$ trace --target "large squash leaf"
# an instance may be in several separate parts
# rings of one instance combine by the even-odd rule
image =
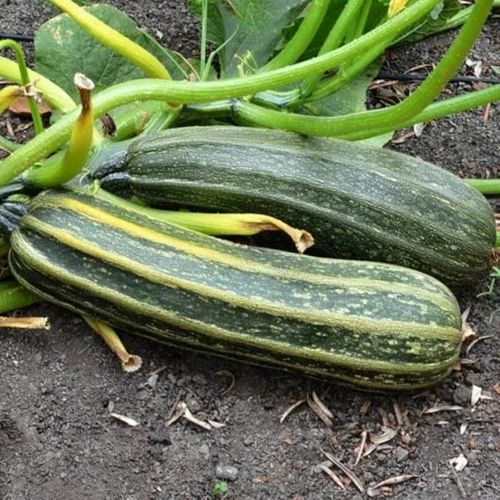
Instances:
[[[209,0],[207,25],[208,29],[208,41],[216,47],[222,47],[218,53],[221,71],[221,77],[238,76],[238,67],[244,62],[242,68],[247,72],[261,68],[271,57],[275,49],[281,42],[283,38],[283,29],[292,24],[308,4],[310,0],[275,0],[271,2],[267,0]],[[196,17],[201,18],[201,0],[189,0],[188,5],[190,10]]]

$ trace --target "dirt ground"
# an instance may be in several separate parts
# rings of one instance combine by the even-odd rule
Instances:
[[[126,334],[122,337],[131,351],[144,357],[144,368],[133,374],[124,374],[114,357],[79,317],[46,304],[28,308],[23,314],[50,316],[51,331],[6,331],[0,337],[0,498],[7,500],[38,499],[212,499],[224,480],[227,484],[226,499],[282,499],[365,498],[349,481],[344,492],[317,466],[326,460],[321,450],[330,452],[360,478],[366,488],[393,476],[416,475],[414,479],[385,490],[385,495],[408,499],[500,498],[500,418],[499,391],[500,303],[499,286],[489,295],[476,296],[487,289],[487,279],[477,290],[467,290],[460,300],[464,310],[470,306],[469,320],[482,338],[467,355],[474,362],[453,373],[441,386],[418,396],[383,397],[347,390],[279,372],[175,350]],[[483,109],[441,120],[426,127],[422,136],[391,147],[425,158],[465,176],[496,176],[500,167],[499,123],[500,107],[493,106],[488,120],[483,119]],[[197,28],[184,9],[184,1],[112,1],[170,47],[191,56],[197,52]],[[0,32],[30,34],[54,12],[34,1],[1,0]],[[401,72],[420,64],[436,62],[451,39],[447,34],[429,39],[409,49],[401,48],[390,53],[387,69]],[[500,19],[491,19],[470,58],[482,60],[486,75],[489,63],[500,64]],[[397,434],[354,465],[364,430],[378,435],[384,422],[397,430],[397,408],[404,418]],[[280,424],[280,415],[314,389],[333,415],[333,425],[329,428],[303,403]],[[208,431],[182,419],[166,428],[165,424],[180,402],[185,402],[197,419],[221,421],[226,426]],[[472,385],[481,387],[487,397],[471,407]],[[423,410],[436,406],[462,406],[461,410],[422,414]],[[135,419],[139,424],[133,428],[110,416],[111,411]],[[450,466],[450,460],[461,455],[469,461],[460,473]],[[451,85],[448,92],[464,92],[470,85]],[[156,381],[149,373],[164,367]],[[229,371],[234,377],[234,387],[229,390]]]

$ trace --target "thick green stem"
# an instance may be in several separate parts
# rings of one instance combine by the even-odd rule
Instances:
[[[299,100],[294,104],[299,105],[303,103],[312,102],[316,101],[332,94],[337,91],[365,71],[369,65],[383,54],[390,42],[379,45],[368,51],[356,60],[353,64],[343,67],[339,72],[339,73],[330,79],[326,80],[318,85],[313,93],[307,98],[303,100]]]
[[[497,231],[496,238],[495,248],[496,247],[500,247],[500,231]]]
[[[353,39],[360,37],[363,33],[367,22],[370,11],[372,7],[372,0],[365,0],[361,13],[358,19],[356,24],[356,28],[353,33]]]
[[[262,70],[269,71],[287,66],[296,62],[305,51],[316,34],[327,11],[331,0],[312,0],[308,7],[306,14],[296,33],[280,52],[278,55],[268,62]]]
[[[349,0],[330,32],[327,38],[319,51],[318,55],[321,56],[336,49],[340,46],[345,35],[365,1],[366,0]],[[305,80],[300,88],[300,94],[303,96],[309,96],[313,91],[318,83],[321,81],[323,74],[319,73]]]
[[[17,60],[17,64],[21,78],[21,84],[25,87],[26,91],[31,83],[23,51],[19,44],[12,40],[0,41],[0,49],[9,48],[14,52]],[[28,101],[36,134],[43,132],[43,125],[40,113],[36,102],[34,98],[28,95]]]
[[[315,73],[321,73],[337,66],[388,38],[392,38],[401,33],[414,22],[431,11],[440,0],[420,0],[394,18],[349,44],[322,56],[274,71],[253,75],[243,78],[236,78],[212,82],[187,82],[165,81],[149,79],[131,81],[113,86],[103,91],[94,97],[94,105],[95,115],[101,115],[117,107],[139,100],[167,100],[178,104],[191,103],[203,103],[255,94],[261,91],[280,87],[308,77]],[[73,111],[62,118],[55,124],[3,161],[0,170],[0,186],[4,185],[35,163],[61,147],[68,139],[74,122],[78,115],[78,111]]]
[[[72,98],[62,89],[51,81],[35,71],[28,69],[28,77],[31,82],[36,81],[36,87],[43,95],[45,100],[52,106],[58,109],[63,113],[67,113],[75,109],[76,105]],[[17,84],[21,85],[23,81],[18,65],[9,59],[0,56],[0,77]]]
[[[401,103],[390,108],[360,112],[345,116],[327,117],[318,117],[267,110],[254,106],[241,103],[236,108],[237,117],[244,123],[272,128],[284,129],[310,135],[333,136],[353,140],[359,140],[375,136],[404,127],[407,122],[419,123],[414,120],[437,96],[455,73],[466,56],[482,28],[491,8],[492,0],[478,0],[470,17],[448,51],[436,68],[415,92]]]
[[[161,103],[163,104],[157,109],[155,113],[147,124],[142,132],[142,135],[146,135],[160,131],[169,128],[176,122],[180,115],[182,111],[182,107],[180,106],[172,108],[165,103]]]
[[[154,101],[147,101],[149,102],[139,103],[126,109],[126,110],[116,115],[114,119],[114,123],[116,127],[116,134],[112,140],[119,141],[138,134],[143,131],[147,124],[155,113],[162,107],[162,103]]]
[[[98,19],[70,0],[50,0],[53,4],[66,13],[86,32],[98,41],[118,54],[126,58],[133,64],[140,68],[146,75],[152,78],[171,79],[169,72],[158,59],[145,49]]]
[[[206,63],[207,35],[208,29],[207,31],[208,15],[208,0],[202,0],[202,17],[201,36],[200,59],[200,75],[204,75],[205,71]]]
[[[43,301],[40,297],[27,290],[15,280],[9,280],[0,283],[0,314],[2,314],[24,307]]]
[[[9,140],[1,136],[0,137],[0,150],[3,150],[8,152],[12,152],[22,147],[22,145]]]
[[[500,179],[477,179],[467,178],[463,180],[468,184],[476,189],[480,192],[485,195],[500,195]]]

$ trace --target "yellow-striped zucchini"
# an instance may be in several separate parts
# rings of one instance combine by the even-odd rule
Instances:
[[[444,379],[457,361],[460,349],[462,321],[458,305],[452,293],[438,280],[413,270],[388,264],[311,257],[276,250],[245,246],[221,240],[153,219],[139,212],[135,205],[105,201],[98,196],[74,189],[48,191],[36,196],[11,237],[10,267],[17,280],[26,287],[50,301],[76,312],[91,316],[115,326],[174,346],[203,351],[245,361],[299,371],[314,377],[334,379],[339,383],[375,391],[420,389],[434,385]]]

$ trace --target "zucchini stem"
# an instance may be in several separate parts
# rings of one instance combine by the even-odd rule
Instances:
[[[330,31],[327,37],[319,51],[317,56],[321,56],[338,48],[341,44],[349,28],[354,21],[357,15],[365,2],[365,0],[349,0],[347,4],[344,8],[341,14]],[[323,73],[318,73],[305,80],[300,88],[300,96],[305,97],[309,96],[323,77]],[[392,39],[389,34],[387,38]]]
[[[94,193],[98,198],[111,201],[115,204],[145,215],[152,219],[177,225],[209,235],[218,236],[252,236],[264,231],[282,231],[290,237],[294,243],[298,252],[302,253],[315,244],[311,234],[304,230],[297,229],[276,218],[261,214],[223,213],[205,213],[181,211],[173,211],[157,209],[132,203],[101,189]]]
[[[168,71],[158,59],[145,49],[109,26],[79,6],[71,0],[49,0],[61,10],[67,14],[87,33],[105,46],[122,56],[138,67],[149,77],[170,80],[171,77]]]
[[[57,161],[53,161],[40,165],[34,167],[26,172],[23,176],[23,180],[27,185],[42,188],[56,187],[72,179],[82,170],[86,163],[92,146],[93,136],[93,107],[90,95],[94,85],[92,81],[80,73],[76,73],[74,78],[74,82],[79,92],[81,103],[81,112],[74,125],[68,149],[67,149],[61,162]]]
[[[129,354],[116,332],[111,326],[107,324],[87,316],[82,316],[87,323],[104,341],[120,360],[123,370],[127,372],[133,372],[138,370],[142,365],[142,360],[140,356]]]
[[[3,150],[10,153],[22,147],[22,144],[16,143],[5,138],[1,136],[0,137],[0,150]]]
[[[308,6],[306,14],[294,36],[287,43],[283,49],[261,69],[264,71],[270,71],[287,66],[296,62],[305,51],[316,34],[318,30],[330,4],[330,0],[312,0]]]
[[[500,195],[500,179],[478,179],[468,178],[464,180],[465,182],[476,189],[484,195]]]
[[[2,314],[37,303],[42,302],[40,297],[29,291],[16,281],[14,280],[9,280],[0,282],[0,314]]]

